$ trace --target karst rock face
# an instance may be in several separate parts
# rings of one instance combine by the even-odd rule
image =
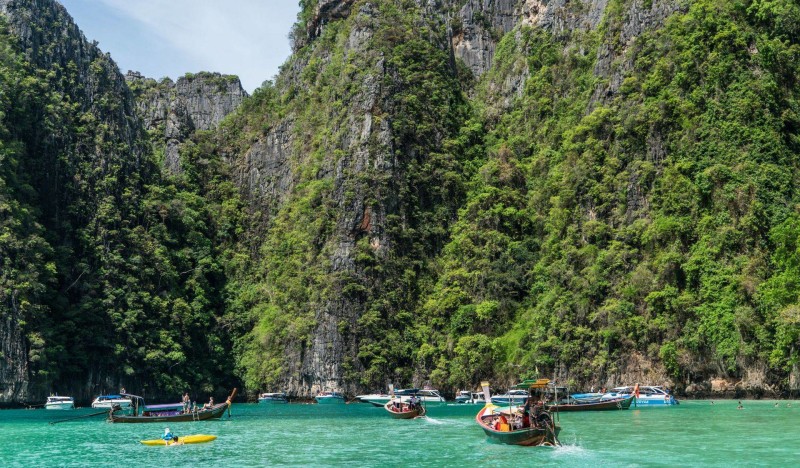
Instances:
[[[247,96],[237,76],[205,72],[185,75],[174,82],[168,78],[159,82],[135,72],[129,71],[126,75],[126,80],[136,96],[137,110],[142,119],[147,130],[153,135],[154,143],[164,146],[164,166],[169,172],[177,173],[181,172],[179,151],[181,144],[196,131],[207,131],[216,129],[221,121],[236,109]]]
[[[315,177],[331,182],[330,202],[335,206],[335,223],[321,241],[324,267],[331,277],[348,277],[365,289],[378,291],[399,279],[370,276],[355,258],[360,255],[359,242],[370,245],[377,262],[389,262],[392,257],[406,255],[403,244],[390,233],[398,232],[386,221],[401,218],[407,227],[417,229],[412,212],[421,209],[412,198],[413,184],[408,182],[409,160],[426,157],[426,153],[440,151],[448,130],[442,129],[440,136],[421,147],[408,143],[415,135],[399,135],[394,124],[405,110],[397,93],[407,85],[395,70],[396,62],[374,45],[386,37],[392,25],[384,20],[381,2],[357,2],[350,0],[325,0],[307,8],[306,31],[295,32],[295,57],[289,61],[276,81],[276,89],[284,95],[304,92],[321,84],[315,79],[335,66],[341,53],[361,71],[339,97],[340,108],[319,107],[327,122],[323,131],[338,135],[325,143],[324,151],[327,155]],[[404,8],[414,16],[405,27],[418,30],[430,47],[442,51],[442,61],[426,63],[430,73],[455,74],[454,60],[461,61],[477,80],[491,68],[499,39],[522,26],[545,29],[552,34],[567,36],[565,29],[598,29],[607,7],[607,1],[470,0],[465,2],[429,1],[408,2]],[[323,388],[335,388],[352,392],[362,389],[353,381],[363,365],[360,355],[365,336],[356,331],[374,296],[351,297],[336,293],[312,305],[315,327],[305,342],[291,342],[286,349],[283,386],[292,393],[309,396]],[[273,121],[266,133],[240,154],[235,165],[236,178],[262,213],[277,213],[290,200],[309,150],[302,141],[314,136],[297,127],[298,116],[290,111],[286,117]],[[677,2],[655,2],[648,9],[633,1],[624,18],[627,41],[640,33],[660,26],[666,17],[677,8]],[[521,93],[529,70],[523,66],[489,86],[495,89],[491,106],[506,107]],[[621,50],[602,50],[606,60],[599,71],[610,77],[623,74],[624,69],[610,63]],[[425,375],[394,377],[423,385],[427,380]],[[336,28],[338,36],[333,45],[325,37],[326,28]],[[342,284],[328,284],[328,289],[341,290]],[[389,47],[398,47],[405,38],[399,39]],[[439,218],[444,230],[450,221]],[[338,86],[328,80],[326,86]]]

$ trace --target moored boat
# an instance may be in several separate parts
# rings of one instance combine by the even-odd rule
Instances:
[[[536,380],[526,380],[517,385],[516,389],[525,389],[529,396],[524,407],[519,408],[511,407],[500,407],[492,403],[488,403],[476,414],[476,421],[484,431],[486,435],[496,442],[513,445],[531,446],[548,445],[560,445],[557,437],[561,428],[553,419],[551,415],[540,402],[531,407],[529,402],[533,399],[531,395],[533,391],[543,391],[549,383],[549,379],[540,379]],[[488,383],[483,383],[484,391],[487,401],[492,401],[488,394]]]
[[[372,394],[364,394],[355,396],[356,400],[366,403],[369,403],[375,406],[382,406],[386,403],[392,399],[392,397],[390,394],[380,393],[374,393]]]
[[[635,396],[635,404],[637,407],[644,406],[669,406],[678,405],[679,401],[667,390],[661,386],[641,386],[637,384],[633,386],[614,387],[611,391],[603,395],[604,400],[615,398]]]
[[[427,405],[434,405],[447,403],[445,398],[440,395],[438,390],[427,387],[421,389],[417,388],[399,389],[398,390],[390,389],[390,394],[372,394],[355,396],[358,400],[372,404],[375,406],[383,406],[388,402],[396,398],[400,398],[403,402],[408,402],[413,396]]]
[[[178,445],[185,444],[194,444],[210,442],[218,438],[214,435],[197,434],[195,435],[179,436],[177,444],[171,442],[164,439],[144,440],[140,441],[142,444],[152,446]]]
[[[288,402],[286,394],[281,392],[275,393],[264,393],[260,394],[258,400],[259,404],[284,404]]]
[[[345,397],[340,393],[333,391],[321,391],[315,398],[318,404],[345,404]]]
[[[472,392],[468,390],[460,390],[455,398],[455,403],[464,404],[486,404],[483,394],[478,392]]]
[[[65,396],[59,396],[55,395],[47,397],[47,400],[44,406],[45,409],[52,410],[63,410],[74,409],[74,401],[73,397]]]
[[[106,408],[110,409],[114,407],[118,407],[124,409],[129,408],[132,404],[132,398],[128,395],[112,394],[114,395],[101,395],[95,398],[91,405],[94,408]]]
[[[528,397],[528,391],[521,389],[510,389],[507,393],[499,395],[495,395],[491,397],[491,402],[496,405],[508,406],[509,405],[521,405],[525,402]]]
[[[418,417],[425,416],[426,410],[422,403],[416,400],[405,402],[398,398],[391,400],[384,405],[385,410],[390,413],[391,416],[396,419],[411,419]]]
[[[237,389],[235,388],[225,402],[211,406],[210,408],[200,409],[195,408],[185,413],[182,409],[157,408],[157,412],[151,410],[158,405],[145,406],[144,401],[142,397],[134,396],[133,415],[119,414],[118,408],[112,409],[109,413],[109,422],[116,423],[184,422],[209,420],[214,419],[220,419],[226,410],[229,410],[233,399],[237,393]],[[174,404],[160,406],[174,406]],[[141,414],[138,409],[142,409]],[[149,411],[144,408],[151,409]]]
[[[629,408],[634,398],[634,394],[626,397],[593,401],[586,401],[576,400],[571,397],[566,398],[556,404],[550,404],[546,405],[549,411],[567,412],[578,411],[592,411],[615,410],[625,410]]]

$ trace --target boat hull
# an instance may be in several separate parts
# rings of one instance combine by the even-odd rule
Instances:
[[[636,399],[636,406],[668,406],[679,405],[678,400],[671,396],[668,398],[657,397],[655,398],[645,398],[641,397]]]
[[[575,411],[595,411],[618,410],[625,410],[630,407],[634,397],[630,396],[631,397],[585,403],[548,405],[548,411],[570,412]]]
[[[342,397],[317,397],[315,398],[318,404],[327,405],[344,404],[346,400]]]
[[[68,402],[46,403],[44,408],[48,410],[70,410],[74,409],[74,402],[70,401]]]
[[[509,429],[496,430],[491,423],[495,416],[493,410],[498,407],[491,405],[486,405],[476,416],[476,421],[481,427],[489,438],[498,443],[512,445],[529,446],[552,445],[557,444],[557,437],[560,431],[560,426],[553,424],[552,427],[531,427],[513,430]]]
[[[175,422],[181,422],[202,421],[216,419],[220,419],[224,413],[229,407],[229,403],[221,403],[207,410],[200,411],[182,414],[170,415],[142,416],[124,415],[111,412],[109,416],[109,421],[113,423],[152,423]]]
[[[178,439],[180,444],[192,444],[205,443],[210,442],[218,438],[214,435],[197,434],[199,435],[191,435],[180,437]],[[156,439],[152,440],[144,440],[140,441],[142,444],[150,446],[155,446],[176,445],[171,443],[168,444],[166,440],[162,439]]]
[[[285,404],[289,402],[285,399],[267,398],[259,398],[258,401],[259,404],[265,404],[269,405],[276,404]]]

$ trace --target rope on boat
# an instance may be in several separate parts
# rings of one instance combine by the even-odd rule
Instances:
[[[90,414],[86,415],[78,416],[64,419],[55,421],[50,421],[49,424],[52,425],[59,423],[85,418],[108,414],[108,411],[103,410],[105,411]]]
[[[549,444],[551,446],[562,446],[556,435],[554,428],[554,423],[550,417],[548,420],[544,422],[544,425],[546,433],[545,443],[541,445]]]

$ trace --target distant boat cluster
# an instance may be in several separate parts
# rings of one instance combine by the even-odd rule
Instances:
[[[565,387],[556,386],[547,379],[529,379],[521,382],[503,393],[492,395],[487,381],[482,383],[480,391],[460,390],[452,402],[448,402],[437,390],[429,387],[394,389],[391,385],[388,392],[358,395],[352,400],[382,407],[393,419],[412,419],[426,417],[429,406],[452,404],[461,406],[468,405],[482,405],[474,419],[489,438],[504,444],[529,446],[546,445],[559,445],[558,436],[561,429],[558,413],[565,411],[592,411],[625,410],[632,406],[670,406],[680,404],[668,390],[660,386],[622,386],[606,391],[583,393],[569,393]],[[226,410],[230,413],[230,406],[238,390],[234,390],[224,403],[214,404],[213,398],[201,408],[189,404],[187,392],[182,403],[147,405],[142,397],[123,392],[97,396],[92,403],[92,408],[108,409],[108,421],[115,423],[200,421],[220,418]],[[166,445],[200,443],[214,440],[215,436],[197,435],[179,437],[166,434],[172,437],[141,442],[148,445]],[[324,405],[346,404],[345,394],[332,390],[322,390],[314,397],[317,404]],[[73,397],[53,395],[47,398],[45,409],[75,409]],[[259,404],[288,404],[286,392],[266,392],[258,395]]]

